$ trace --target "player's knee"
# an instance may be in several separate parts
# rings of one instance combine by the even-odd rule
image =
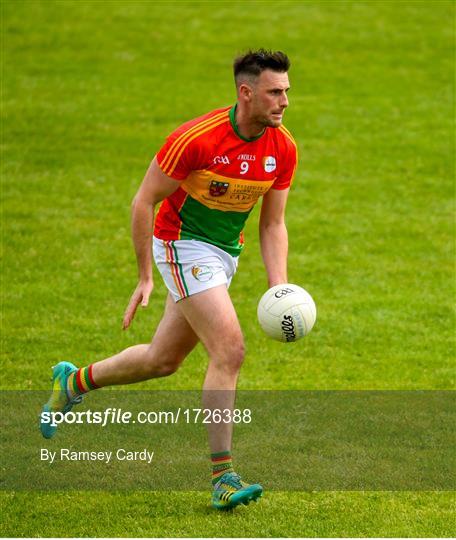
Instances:
[[[235,344],[233,348],[233,355],[235,362],[235,363],[239,364],[239,368],[241,366],[244,360],[245,356],[245,346],[243,341],[241,339],[241,341]]]
[[[180,365],[181,364],[175,363],[152,363],[145,367],[146,372],[145,375],[148,380],[148,378],[165,377],[171,375],[177,371]]]
[[[165,362],[159,366],[159,376],[165,377],[171,375],[176,372],[179,368],[181,364],[182,363],[178,362],[174,361],[175,362]]]
[[[181,365],[181,361],[177,358],[172,358],[164,356],[158,358],[156,352],[153,347],[149,347],[147,353],[146,362],[144,366],[146,373],[147,378],[162,377],[168,376],[176,372]]]
[[[244,343],[242,339],[237,339],[225,344],[220,355],[223,366],[226,371],[235,372],[239,371],[243,363],[245,355],[245,348]]]

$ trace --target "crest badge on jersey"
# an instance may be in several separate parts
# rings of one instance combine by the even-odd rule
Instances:
[[[268,173],[273,172],[276,168],[276,161],[275,157],[271,156],[268,156],[264,158],[263,159],[264,170]]]
[[[211,196],[216,197],[224,195],[227,191],[229,186],[229,183],[221,182],[213,180],[210,184],[209,188],[209,192]]]

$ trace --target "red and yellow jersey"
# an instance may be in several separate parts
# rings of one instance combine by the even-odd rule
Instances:
[[[157,161],[162,171],[168,176],[182,182],[179,188],[162,202],[155,223],[154,236],[164,240],[193,239],[204,241],[219,247],[234,256],[240,255],[243,245],[242,231],[246,220],[258,199],[271,188],[280,190],[290,187],[297,164],[297,150],[295,141],[284,125],[277,128],[267,127],[261,136],[250,140],[243,138],[237,130],[234,107],[216,110],[184,124],[171,134],[157,155]]]

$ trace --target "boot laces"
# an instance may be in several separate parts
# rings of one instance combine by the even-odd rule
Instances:
[[[241,481],[241,476],[236,473],[228,473],[227,478],[222,480],[224,484],[225,483],[237,489],[241,489],[243,487]]]

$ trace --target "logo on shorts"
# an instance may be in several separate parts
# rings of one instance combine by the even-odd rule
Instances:
[[[191,270],[192,274],[194,278],[201,282],[206,282],[210,280],[213,276],[213,272],[211,268],[205,265],[194,265]]]
[[[267,173],[273,172],[276,168],[276,159],[272,156],[268,156],[263,159],[264,168]]]
[[[227,191],[229,186],[229,183],[221,182],[213,180],[210,184],[209,188],[209,192],[211,196],[216,197],[224,195]]]

